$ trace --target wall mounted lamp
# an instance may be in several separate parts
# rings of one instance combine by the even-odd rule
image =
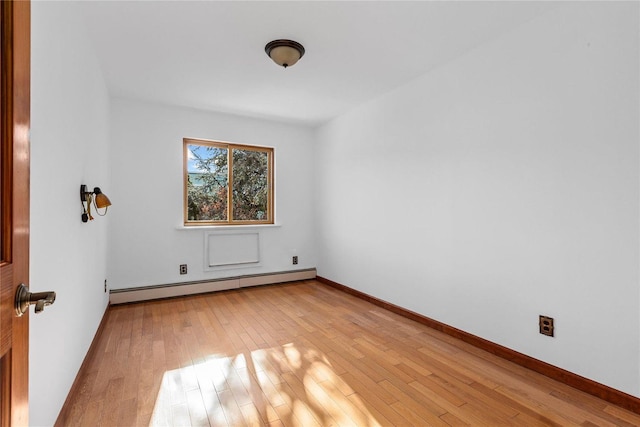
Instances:
[[[111,204],[109,198],[103,193],[99,187],[95,187],[92,191],[87,191],[87,185],[80,185],[80,197],[83,209],[82,218],[82,222],[87,222],[94,219],[91,213],[91,207],[92,201],[96,212],[100,217],[106,215],[107,209]],[[99,209],[105,208],[104,213],[101,214]]]
[[[290,40],[281,39],[277,40],[274,40],[268,43],[265,47],[265,51],[270,58],[277,64],[285,68],[293,65],[304,55],[305,51],[304,47],[300,43]]]

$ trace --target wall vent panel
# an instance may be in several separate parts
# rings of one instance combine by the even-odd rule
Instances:
[[[260,244],[259,233],[255,232],[245,233],[240,233],[236,232],[228,233],[209,232],[205,234],[205,270],[227,268],[234,268],[258,266],[260,262]]]

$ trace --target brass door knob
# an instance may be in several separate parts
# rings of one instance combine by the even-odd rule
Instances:
[[[17,316],[21,316],[28,311],[29,305],[35,305],[35,313],[39,313],[43,311],[45,306],[52,305],[55,301],[56,296],[55,292],[50,291],[35,293],[31,293],[26,285],[20,284],[16,292],[15,301],[15,310]]]

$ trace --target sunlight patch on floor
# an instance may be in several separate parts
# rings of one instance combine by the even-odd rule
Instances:
[[[257,425],[278,421],[288,425],[311,426],[338,425],[343,426],[379,426],[380,424],[368,410],[354,391],[334,370],[329,358],[315,350],[289,343],[282,346],[257,350],[233,356],[211,356],[192,365],[164,372],[150,422],[150,426]]]

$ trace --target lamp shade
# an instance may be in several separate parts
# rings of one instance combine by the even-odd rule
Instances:
[[[102,192],[99,187],[95,187],[94,189],[95,199],[95,203],[97,208],[105,208],[112,205],[108,197],[103,193]]]
[[[285,68],[294,65],[304,55],[305,51],[304,47],[300,43],[290,40],[279,39],[269,42],[265,47],[265,51],[270,58],[277,64]]]

